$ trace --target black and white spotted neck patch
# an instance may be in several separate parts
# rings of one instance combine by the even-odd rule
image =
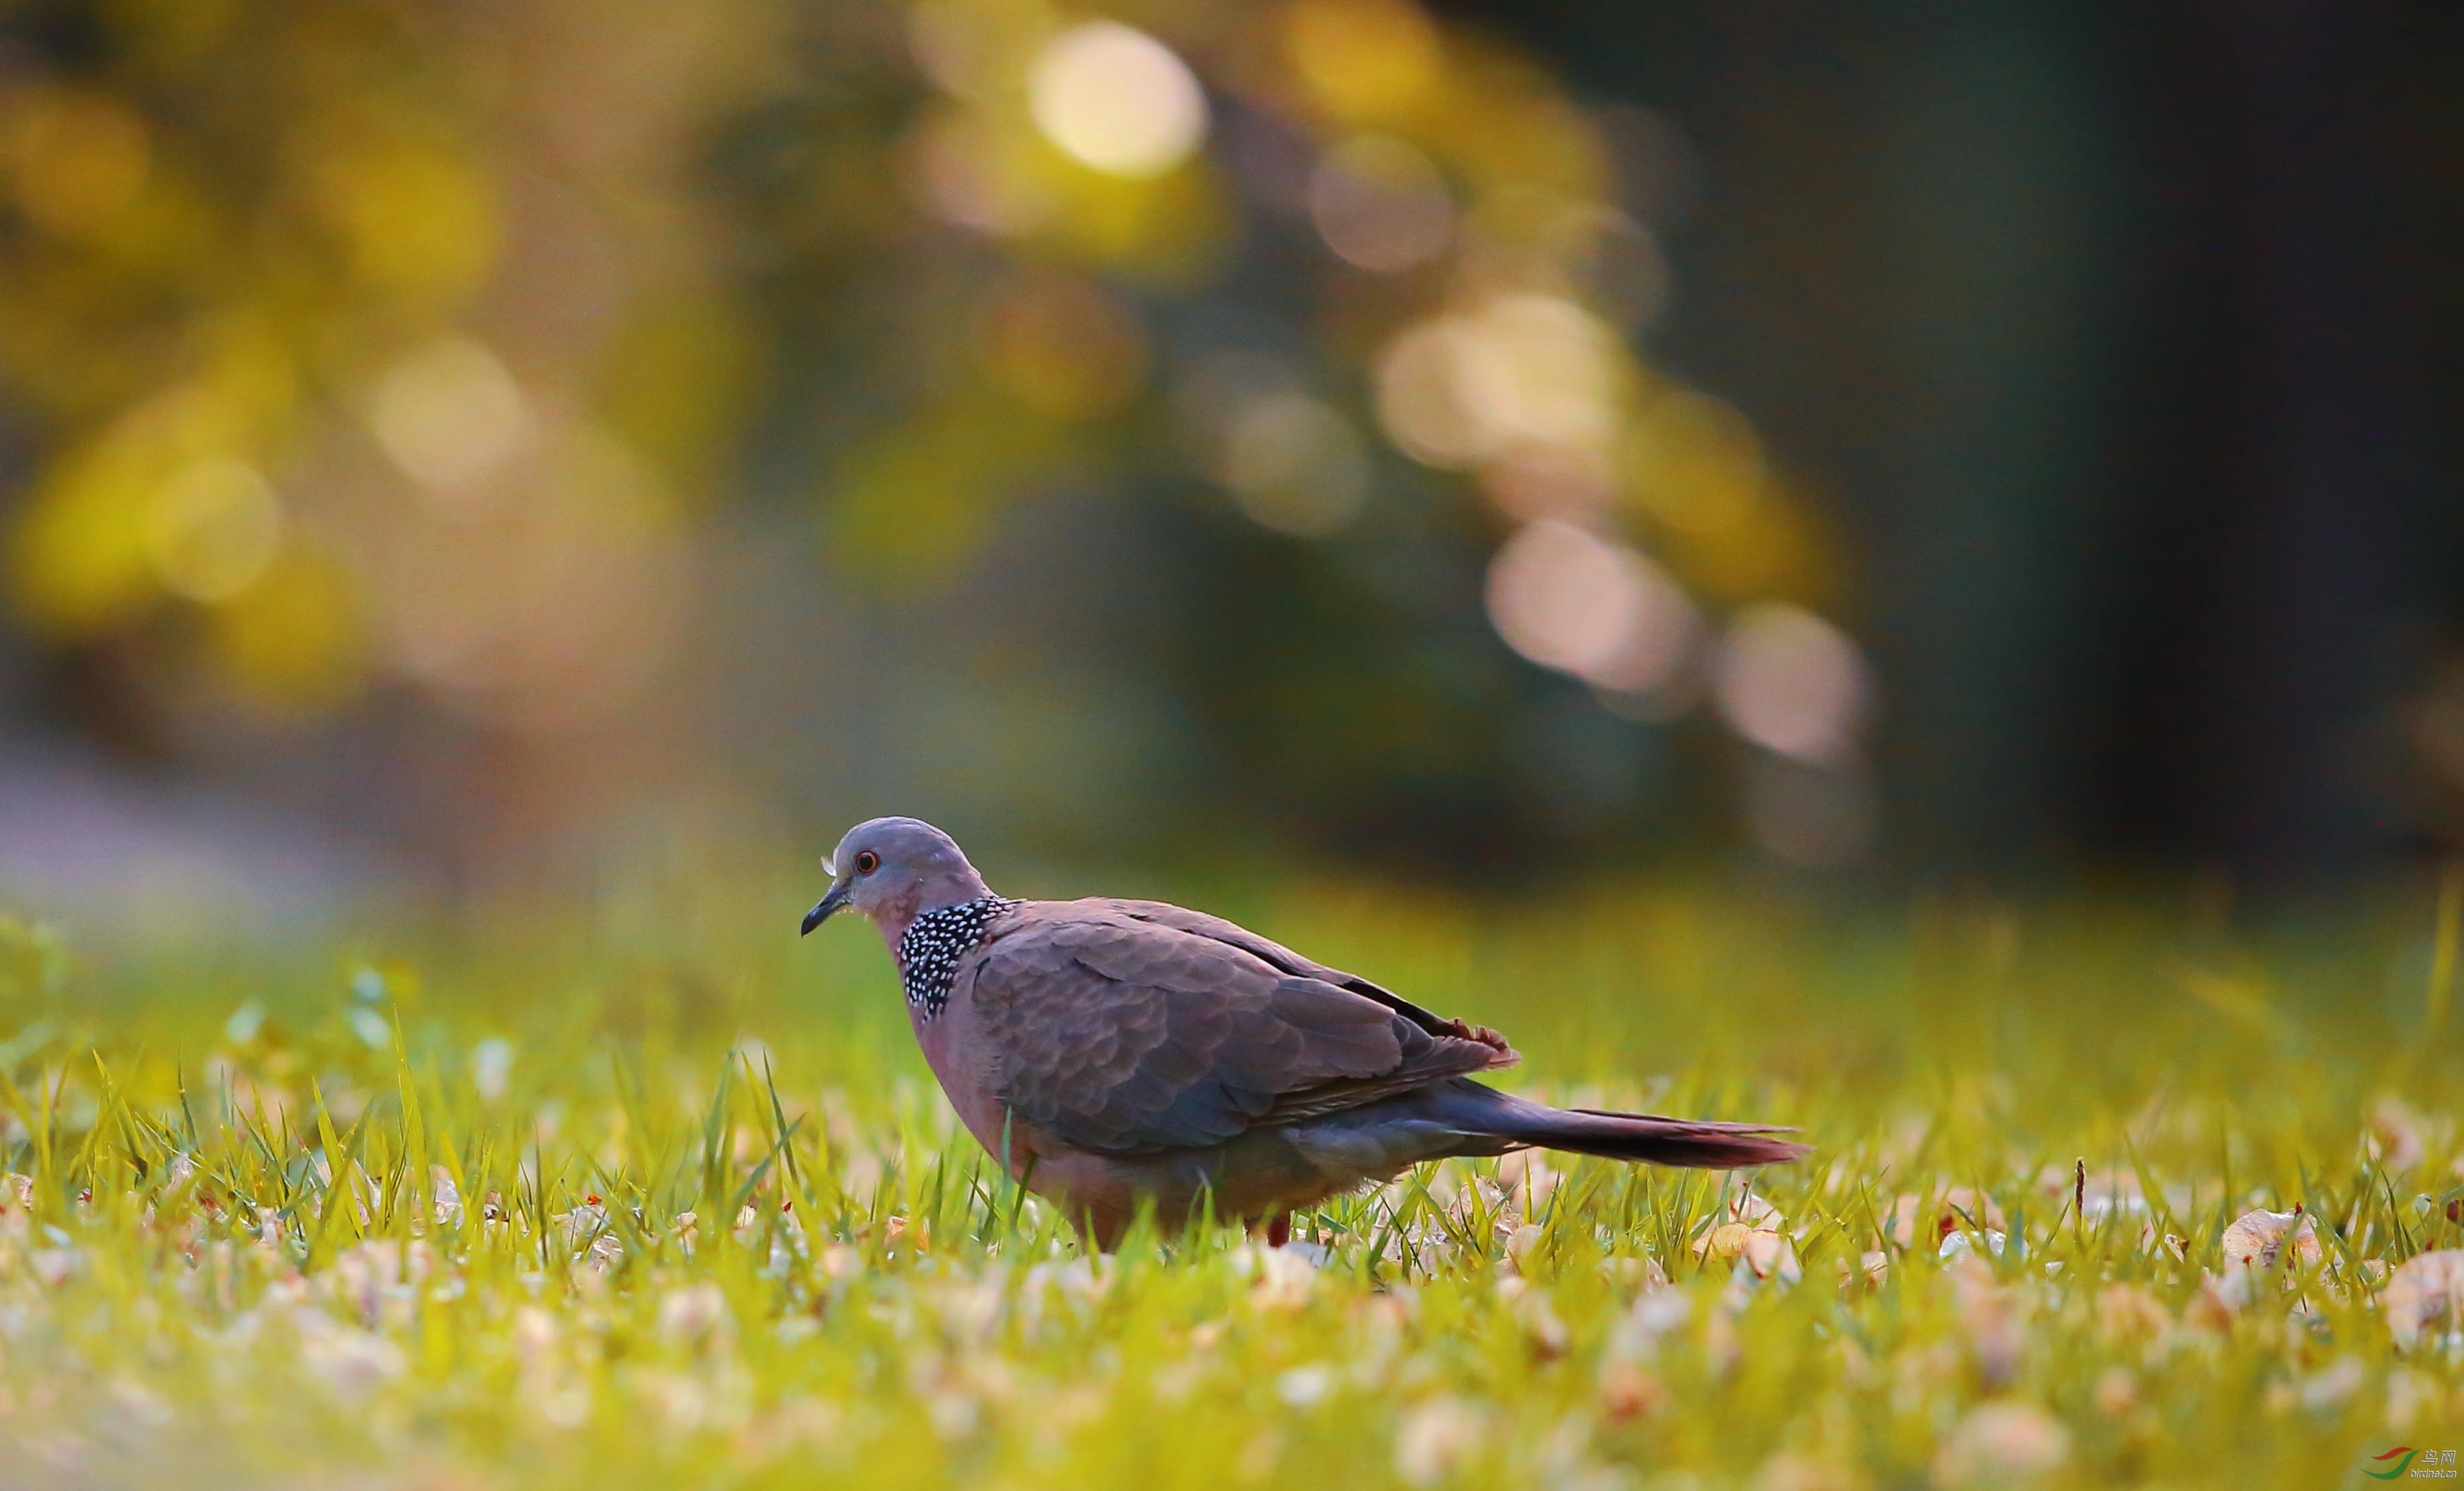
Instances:
[[[959,961],[979,944],[989,924],[1021,904],[1015,900],[995,895],[919,913],[900,937],[898,958],[907,1002],[928,1021],[940,1017],[949,1001]]]

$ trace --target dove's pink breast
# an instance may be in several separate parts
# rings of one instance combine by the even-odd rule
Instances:
[[[976,1029],[972,978],[962,976],[942,1015],[930,1020],[911,1006],[911,1023],[926,1060],[963,1125],[989,1154],[1000,1157],[1007,1141],[1011,1178],[1023,1178],[1031,1192],[1061,1207],[1073,1221],[1091,1221],[1097,1236],[1114,1239],[1130,1225],[1142,1199],[1153,1202],[1159,1224],[1171,1229],[1191,1214],[1211,1185],[1216,1215],[1229,1219],[1314,1203],[1350,1187],[1353,1177],[1326,1174],[1276,1130],[1259,1131],[1220,1149],[1138,1155],[1110,1155],[1074,1148],[1038,1126],[1012,1116],[998,1096],[998,1080],[987,1060],[969,1061],[966,1053],[987,1051]]]
[[[927,1063],[965,1128],[990,1154],[1001,1155],[1005,1111],[996,1093],[994,1076],[981,1055],[972,1063],[960,1053],[984,1051],[980,1043],[967,1041],[960,1027],[971,1022],[971,1002],[963,989],[937,1018],[926,1019],[920,1008],[910,1005],[911,1023]],[[1011,1133],[1015,1155],[1022,1164],[1027,1150],[1023,1134]],[[1013,1175],[1019,1166],[1011,1164]]]

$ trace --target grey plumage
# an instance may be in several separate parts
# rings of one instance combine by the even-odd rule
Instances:
[[[843,905],[874,918],[899,965],[915,1030],[928,1061],[972,1133],[1033,1189],[1057,1200],[1108,1244],[1144,1201],[1169,1217],[1209,1198],[1219,1214],[1274,1221],[1289,1211],[1432,1158],[1497,1154],[1530,1146],[1662,1164],[1722,1168],[1792,1160],[1805,1151],[1764,1127],[1549,1107],[1469,1080],[1520,1060],[1496,1031],[1439,1016],[1359,976],[1319,964],[1235,924],[1162,903],[1107,900],[1035,903],[994,896],[954,843],[928,824],[895,818],[861,824],[841,843],[832,889],[804,920],[807,932]]]

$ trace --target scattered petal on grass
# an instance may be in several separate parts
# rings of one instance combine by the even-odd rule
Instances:
[[[1966,1343],[1978,1372],[1989,1385],[2000,1386],[2015,1376],[2025,1343],[2024,1329],[2033,1311],[2034,1295],[2018,1286],[2002,1284],[1984,1261],[1970,1257],[1947,1270],[1952,1281],[1959,1337]]]
[[[1537,1357],[1551,1361],[1566,1352],[1572,1336],[1545,1289],[1531,1288],[1520,1277],[1500,1280],[1500,1293],[1507,1300],[1525,1342]]]
[[[1533,1265],[1534,1256],[1546,1236],[1546,1229],[1539,1224],[1527,1222],[1516,1227],[1507,1239],[1506,1250],[1508,1259],[1518,1270],[1528,1272]]]
[[[1530,1217],[1541,1216],[1563,1177],[1550,1165],[1544,1151],[1523,1149],[1499,1158],[1496,1173],[1497,1184],[1502,1194],[1522,1217]]]
[[[728,1321],[730,1316],[724,1294],[715,1283],[703,1283],[671,1291],[661,1299],[658,1313],[658,1327],[662,1335],[676,1341],[700,1341]]]
[[[451,1228],[460,1226],[463,1218],[463,1209],[461,1197],[451,1172],[441,1164],[430,1167],[431,1197],[431,1215],[434,1225]]]
[[[1958,1425],[1934,1463],[1934,1480],[1945,1487],[1999,1486],[2045,1475],[2060,1467],[2069,1458],[2072,1443],[2068,1432],[2043,1410],[2026,1403],[1995,1402],[1978,1407]]]
[[[1802,1277],[1793,1241],[1783,1233],[1740,1222],[1726,1222],[1710,1230],[1696,1243],[1695,1258],[1706,1264],[1734,1261],[1759,1279],[1776,1278],[1792,1283]]]
[[[1729,1197],[1722,1208],[1720,1214],[1725,1221],[1766,1230],[1780,1230],[1786,1228],[1786,1217],[1766,1196],[1749,1190],[1741,1190]]]
[[[2433,1332],[2433,1338],[2464,1338],[2464,1250],[2449,1249],[2417,1255],[2396,1269],[2380,1297],[2390,1335],[2398,1346],[2409,1351],[2421,1343],[2425,1331]]]
[[[1253,1306],[1267,1313],[1287,1314],[1296,1312],[1306,1306],[1318,1283],[1318,1270],[1303,1259],[1292,1256],[1287,1249],[1251,1247],[1256,1283],[1248,1295]]]
[[[404,1371],[407,1361],[401,1348],[376,1332],[341,1326],[314,1310],[299,1314],[299,1354],[311,1379],[338,1396],[350,1400],[362,1397]]]
[[[1892,1240],[1902,1248],[1933,1250],[1954,1233],[1980,1228],[2007,1233],[2008,1224],[1999,1206],[1990,1196],[1967,1187],[1954,1187],[1934,1195],[1902,1195],[1892,1204],[1885,1224]]]
[[[1646,1291],[1636,1300],[1611,1336],[1610,1354],[1621,1358],[1644,1358],[1655,1353],[1663,1338],[1683,1327],[1692,1313],[1692,1301],[1684,1290],[1664,1286]]]
[[[1842,1255],[1838,1262],[1840,1284],[1843,1289],[1859,1287],[1878,1288],[1888,1281],[1890,1266],[1890,1256],[1881,1249],[1865,1250],[1854,1259]]]
[[[1287,1243],[1282,1250],[1297,1261],[1313,1268],[1323,1268],[1335,1261],[1335,1251],[1329,1245],[1295,1240]]]
[[[1859,1491],[1864,1482],[1856,1474],[1831,1460],[1783,1451],[1766,1460],[1756,1471],[1751,1482],[1751,1491]]]
[[[2370,1106],[2365,1148],[2369,1155],[2382,1169],[2395,1175],[2409,1174],[2428,1157],[2428,1147],[2425,1141],[2426,1121],[2399,1099],[2383,1095]]]
[[[2107,1347],[2158,1339],[2172,1326],[2174,1317],[2165,1305],[2143,1286],[2127,1283],[2112,1283],[2098,1290],[2094,1309],[2096,1334]]]
[[[1963,1232],[1954,1232],[1942,1239],[1937,1254],[1940,1259],[1948,1260],[1973,1256],[1980,1251],[1979,1235]],[[2002,1255],[2008,1243],[2007,1234],[1997,1231],[1988,1231],[1981,1236],[1981,1250],[1988,1255],[1998,1257]]]
[[[1603,1415],[1612,1425],[1657,1413],[1668,1400],[1668,1390],[1656,1374],[1631,1360],[1614,1358],[1603,1365],[1600,1380],[1600,1403]]]
[[[1478,1448],[1485,1436],[1485,1414],[1477,1405],[1457,1397],[1440,1396],[1410,1409],[1397,1423],[1393,1458],[1397,1476],[1413,1486],[1425,1488],[1446,1479]]]
[[[1334,1385],[1333,1368],[1320,1362],[1292,1369],[1282,1373],[1276,1383],[1276,1394],[1285,1405],[1295,1409],[1306,1409],[1323,1402],[1330,1394]]]
[[[2316,1269],[2323,1255],[2313,1221],[2299,1205],[2291,1212],[2279,1213],[2258,1210],[2243,1214],[2225,1229],[2221,1241],[2227,1271],[2248,1270],[2270,1271],[2281,1264],[2287,1269]]]
[[[2363,1363],[2358,1357],[2348,1355],[2341,1358],[2326,1370],[2313,1374],[2302,1382],[2299,1395],[2301,1406],[2312,1413],[2326,1414],[2340,1409],[2359,1392],[2365,1383],[2367,1374]]]
[[[2249,1275],[2238,1274],[2230,1280],[2203,1278],[2183,1308],[2180,1322],[2187,1327],[2222,1336],[2231,1333],[2236,1314],[2249,1303]]]
[[[116,1049],[64,1072],[59,1043],[12,1068],[0,1097],[0,1433],[27,1483],[431,1487],[829,1484],[1022,1486],[1204,1479],[1210,1483],[1845,1491],[1915,1485],[2323,1484],[2347,1472],[2346,1442],[2432,1444],[2464,1412],[2454,1254],[2415,1257],[2390,1287],[2385,1261],[2456,1244],[2444,1076],[2416,1078],[2417,1168],[2311,1166],[2296,1211],[2233,1217],[2253,1183],[2284,1184],[2320,1119],[2152,1063],[2144,1097],[2048,1103],[2041,1071],[1822,1093],[1830,1054],[1791,1053],[1801,1086],[1766,1107],[1750,1074],[1708,1065],[1654,1091],[1547,1089],[1590,1107],[1802,1115],[1823,1157],[1742,1179],[1566,1159],[1452,1163],[1295,1219],[1308,1242],[1268,1250],[1235,1230],[1144,1235],[1114,1256],[1084,1252],[1060,1213],[1003,1183],[914,1069],[894,1004],[880,1014],[899,1063],[863,1052],[864,1091],[812,1090],[849,1055],[772,1024],[776,1094],[657,1019],[641,1045],[563,1037],[499,1002],[457,1012],[439,978],[402,1026],[410,1070],[327,1017],[304,1026],[279,1010],[216,1067]],[[512,1082],[493,1099],[473,1090],[468,1053],[490,1021],[524,1020]],[[2386,1063],[2373,1046],[2332,1090],[2359,1090]],[[1543,1084],[1563,1055],[1542,1025],[1530,1042]],[[2264,1052],[2233,1084],[2285,1078]],[[1842,1084],[1881,1069],[1846,1051]],[[1842,1289],[1782,1287],[1809,1268]]]
[[[2038,1190],[2051,1207],[2077,1211],[2079,1222],[2090,1228],[2099,1224],[2114,1214],[2144,1217],[2151,1211],[2138,1173],[2130,1169],[2110,1167],[2088,1170],[2083,1182],[2073,1165],[2049,1165],[2037,1172]]]

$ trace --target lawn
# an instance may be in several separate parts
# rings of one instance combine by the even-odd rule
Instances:
[[[16,1485],[604,1488],[635,1485],[1504,1486],[2343,1485],[2452,1470],[2464,1447],[2464,1274],[2438,1251],[2464,1248],[2464,1044],[2450,1015],[2457,917],[2425,890],[2332,908],[2236,909],[2187,890],[2025,906],[1943,896],[1841,910],[1765,890],[1630,883],[1513,903],[1314,885],[1180,887],[1181,893],[1439,1009],[1503,1027],[1527,1055],[1515,1085],[1561,1101],[1798,1124],[1818,1151],[1808,1164],[1730,1177],[1575,1160],[1448,1164],[1303,1218],[1281,1253],[1225,1228],[1162,1226],[1097,1258],[959,1135],[913,1049],[888,957],[861,926],[793,936],[811,884],[611,890],[586,906],[511,904],[365,937],[173,930],[121,935],[1,923],[0,1482]]]

